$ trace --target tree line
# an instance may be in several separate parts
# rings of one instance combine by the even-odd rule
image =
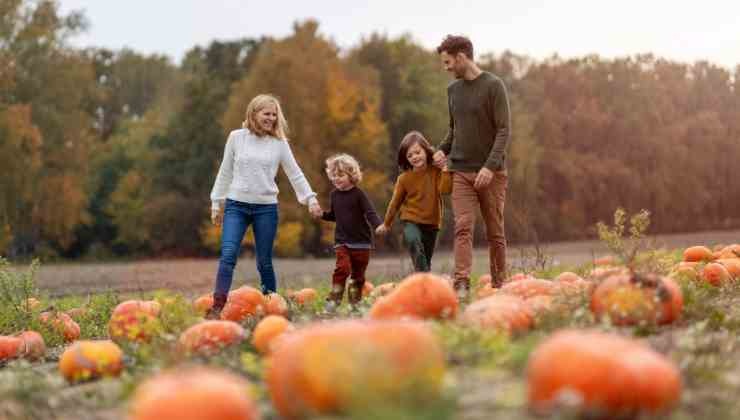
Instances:
[[[209,223],[209,196],[228,132],[241,126],[247,102],[258,93],[271,92],[281,99],[289,123],[292,149],[321,202],[326,204],[331,186],[324,173],[324,159],[334,152],[350,152],[363,164],[363,185],[381,214],[386,208],[397,172],[395,156],[400,139],[410,130],[419,130],[435,144],[444,136],[447,124],[446,86],[450,81],[435,52],[423,48],[409,36],[368,35],[354,47],[342,51],[310,20],[295,23],[292,35],[282,38],[239,39],[192,47],[178,66],[165,56],[101,48],[73,48],[67,40],[87,28],[86,18],[77,12],[62,16],[56,1],[0,0],[0,235],[0,255],[74,258],[213,255],[218,252],[219,231]],[[709,62],[682,63],[647,54],[611,59],[594,55],[570,59],[554,56],[540,61],[507,51],[480,55],[479,66],[502,77],[509,89],[513,123],[506,216],[507,236],[511,242],[549,241],[592,237],[597,220],[609,220],[615,208],[651,210],[653,233],[740,227],[738,160],[740,156],[740,65],[732,71]],[[275,251],[281,256],[325,255],[331,248],[333,225],[313,221],[295,199],[288,181],[279,175],[281,221]],[[449,202],[441,242],[450,244],[452,226]],[[395,234],[379,242],[380,249],[398,248]]]

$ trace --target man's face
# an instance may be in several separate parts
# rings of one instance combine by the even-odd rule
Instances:
[[[459,79],[463,77],[465,68],[464,58],[462,52],[455,55],[452,55],[445,51],[443,51],[440,55],[443,67],[446,71],[452,73],[455,78]]]

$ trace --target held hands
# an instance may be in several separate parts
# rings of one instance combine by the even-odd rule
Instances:
[[[444,167],[445,166],[447,162],[447,158],[444,152],[440,150],[437,150],[433,155],[433,161],[434,165],[440,168]]]
[[[474,183],[474,189],[478,189],[487,187],[490,183],[493,177],[493,172],[484,166],[483,168],[481,168],[476,177]]]
[[[312,217],[316,219],[321,217],[323,213],[322,207],[318,204],[319,203],[315,201],[309,205],[309,211],[312,216]]]
[[[385,235],[388,231],[388,229],[386,225],[385,224],[381,224],[376,228],[375,233],[379,235]]]
[[[216,208],[212,208],[211,211],[211,220],[213,225],[218,227],[222,225],[223,219],[223,213],[220,209]]]

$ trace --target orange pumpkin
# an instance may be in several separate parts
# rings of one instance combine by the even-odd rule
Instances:
[[[554,279],[553,283],[555,290],[558,294],[571,296],[574,295],[579,295],[591,292],[594,286],[593,282],[585,280],[576,274],[571,272],[563,272]]]
[[[113,342],[109,340],[96,340],[92,341],[80,340],[69,346],[63,353],[59,360],[59,368],[61,373],[68,381],[73,382],[107,376],[115,376],[119,375],[123,367],[123,353],[119,347]]]
[[[289,309],[288,302],[280,294],[276,293],[270,293],[264,297],[265,305],[265,315],[277,315],[285,317],[289,314]]]
[[[266,381],[273,403],[283,419],[301,418],[313,414],[341,413],[352,414],[351,410],[363,410],[378,403],[391,404],[400,401],[408,401],[410,396],[419,401],[427,401],[439,397],[445,369],[444,355],[435,335],[421,322],[397,321],[346,320],[311,325],[282,337],[272,351],[266,374]]]
[[[293,329],[292,325],[285,317],[278,315],[269,315],[261,320],[256,326],[253,332],[252,342],[255,347],[260,353],[265,354],[269,353],[269,351],[275,339],[276,339],[284,333]]]
[[[263,316],[265,312],[264,303],[264,295],[257,289],[248,286],[244,286],[230,292],[226,304],[221,313],[221,319],[239,322],[251,317],[259,317]]]
[[[679,318],[683,309],[683,297],[680,288],[671,278],[654,275],[622,274],[616,274],[607,278],[598,285],[592,294],[590,308],[597,317],[608,316],[615,325],[631,325],[641,322],[655,322],[659,324],[671,323]]]
[[[240,325],[232,321],[209,320],[201,322],[190,327],[181,333],[179,339],[179,343],[186,352],[207,355],[215,354],[225,347],[237,344],[244,340],[248,334]]]
[[[717,263],[708,263],[703,269],[701,273],[701,278],[706,282],[714,286],[720,286],[725,283],[731,278],[730,274],[728,270],[724,265]]]
[[[499,289],[493,287],[489,284],[486,285],[478,289],[476,293],[476,299],[478,299],[479,300],[490,296],[493,295],[499,291]]]
[[[199,297],[193,301],[193,307],[198,314],[204,315],[213,305],[214,300],[212,294],[207,294]]]
[[[46,350],[45,342],[41,334],[35,331],[24,331],[17,336],[23,341],[23,357],[29,360],[37,360],[45,356]]]
[[[392,282],[388,282],[379,285],[372,290],[371,295],[373,297],[380,297],[388,295],[396,287],[396,283]]]
[[[736,279],[740,279],[740,258],[722,258],[715,261],[722,265],[727,269],[728,273],[732,278]]]
[[[431,273],[414,273],[405,278],[392,292],[376,301],[370,310],[369,315],[371,319],[387,319],[407,317],[427,319],[432,318],[442,319],[456,317],[458,302],[457,297],[453,289],[446,280],[439,276]]]
[[[732,244],[725,247],[721,250],[722,255],[727,255],[731,259],[733,254],[735,258],[736,257],[740,258],[740,244]]]
[[[577,274],[572,272],[566,271],[557,275],[553,280],[554,281],[561,283],[574,283],[583,280],[583,278]]]
[[[531,314],[536,317],[551,311],[555,308],[553,301],[553,297],[548,295],[539,295],[525,300],[525,303],[530,310]]]
[[[315,289],[311,288],[304,288],[294,293],[292,297],[295,302],[299,305],[306,305],[313,302],[317,299],[318,295]]]
[[[533,322],[532,311],[522,298],[517,296],[504,294],[495,294],[495,295],[476,301],[467,306],[460,317],[460,322],[464,325],[479,328],[500,330],[509,333],[514,333],[526,331],[531,327]]]
[[[708,247],[704,246],[693,246],[685,249],[683,255],[684,261],[691,262],[697,262],[713,260],[714,258],[712,251]]]
[[[162,305],[155,301],[130,300],[121,303],[114,309],[109,322],[108,328],[110,337],[115,341],[123,341],[148,342],[155,333],[158,326],[157,318]]]
[[[500,293],[508,294],[518,296],[525,299],[535,296],[544,295],[552,295],[556,290],[553,282],[546,280],[531,278],[526,278],[521,280],[507,283],[502,286],[499,290]]]
[[[260,418],[257,405],[249,394],[251,385],[246,379],[225,371],[202,367],[191,367],[157,374],[138,385],[131,399],[129,419],[134,420],[196,419],[201,420],[256,420]]]
[[[679,401],[682,385],[677,367],[665,357],[638,341],[616,335],[587,331],[565,330],[556,333],[540,344],[529,358],[527,369],[528,398],[530,406],[538,413],[548,414],[562,403],[578,403],[577,408],[586,415],[595,415],[602,419],[618,417],[633,418],[640,414],[654,415],[667,412]]]
[[[366,280],[363,285],[362,292],[362,296],[365,297],[370,296],[374,288],[374,286],[371,282]]]
[[[42,323],[49,325],[61,334],[66,342],[71,342],[78,339],[80,337],[81,331],[79,325],[67,314],[63,312],[58,312],[54,313],[50,312],[44,312],[40,314],[39,318]]]
[[[8,336],[0,336],[0,362],[3,362],[14,359],[21,356],[23,352],[24,348],[24,343],[22,339],[18,337]]]
[[[684,276],[691,280],[697,280],[699,275],[696,269],[700,262],[693,262],[681,261],[674,267],[673,271],[673,275]]]

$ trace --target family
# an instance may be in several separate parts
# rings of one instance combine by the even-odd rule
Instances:
[[[383,220],[378,216],[373,205],[361,188],[362,170],[356,159],[345,153],[333,155],[326,160],[326,174],[334,186],[327,209],[323,209],[293,155],[287,138],[288,126],[278,99],[269,95],[258,95],[248,105],[242,129],[231,132],[227,140],[223,159],[211,193],[213,224],[222,226],[221,251],[214,293],[214,304],[207,317],[217,318],[226,302],[242,240],[249,225],[253,228],[257,265],[264,293],[275,292],[277,287],[272,261],[272,251],[278,225],[278,211],[276,178],[278,167],[282,167],[300,203],[306,206],[314,218],[335,222],[335,245],[336,265],[332,279],[332,290],[327,298],[326,309],[331,312],[340,304],[346,287],[349,301],[353,308],[360,300],[373,242],[373,233],[380,235],[388,232],[397,214],[403,226],[403,238],[416,271],[430,271],[437,235],[442,223],[442,194],[451,194],[454,223],[454,288],[462,300],[469,294],[476,209],[481,209],[489,248],[490,272],[495,286],[503,281],[506,265],[506,243],[504,227],[504,208],[507,186],[506,152],[510,139],[510,111],[506,87],[500,78],[479,68],[473,60],[473,45],[467,37],[448,35],[437,48],[443,67],[456,78],[448,87],[449,129],[445,138],[434,148],[420,131],[412,131],[405,135],[399,146],[397,162],[400,172]]]

